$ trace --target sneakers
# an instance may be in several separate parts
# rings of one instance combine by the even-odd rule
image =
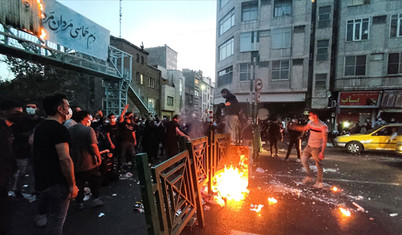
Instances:
[[[104,203],[101,199],[97,198],[93,199],[93,200],[91,204],[92,207],[100,207],[104,205]]]
[[[324,187],[323,183],[316,182],[313,186],[315,188],[320,189]]]
[[[42,215],[39,214],[35,216],[34,221],[35,225],[38,227],[42,227],[46,226],[47,222],[47,214],[44,214]]]
[[[310,177],[306,177],[301,181],[305,184],[306,184],[313,181],[314,180]]]
[[[302,161],[298,158],[297,157],[296,162],[300,163]]]

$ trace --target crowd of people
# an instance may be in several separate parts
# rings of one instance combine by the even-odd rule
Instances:
[[[9,193],[11,192],[17,197],[23,198],[23,186],[26,174],[32,168],[34,177],[34,189],[31,193],[37,195],[38,199],[37,217],[33,220],[38,227],[46,226],[49,234],[62,234],[62,230],[71,199],[75,198],[77,210],[83,210],[87,206],[101,206],[105,203],[101,199],[100,190],[101,186],[117,179],[128,171],[135,168],[134,156],[141,152],[147,153],[150,164],[156,164],[177,154],[182,150],[179,146],[180,137],[185,141],[206,135],[203,124],[194,115],[190,114],[183,118],[179,115],[173,116],[172,121],[166,118],[160,119],[157,115],[144,118],[138,116],[128,110],[130,105],[126,105],[121,114],[110,114],[105,117],[100,109],[93,117],[91,113],[76,106],[70,106],[66,96],[60,92],[44,97],[42,104],[46,116],[40,116],[38,105],[30,102],[24,104],[8,100],[0,100],[0,180],[0,234],[5,234],[9,224],[7,220],[10,212]],[[84,203],[85,186],[91,189],[91,200]]]

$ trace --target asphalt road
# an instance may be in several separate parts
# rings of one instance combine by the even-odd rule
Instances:
[[[324,178],[325,188],[317,190],[311,186],[300,183],[305,174],[301,167],[300,163],[295,162],[295,155],[291,155],[291,162],[286,162],[281,160],[284,156],[284,152],[280,151],[279,158],[270,158],[262,154],[257,165],[253,170],[249,195],[242,205],[236,208],[221,207],[213,204],[206,204],[205,211],[206,228],[187,227],[183,234],[336,234],[402,234],[402,159],[387,153],[370,152],[355,156],[348,154],[342,150],[329,147],[326,152],[326,158],[324,162]],[[88,201],[86,209],[77,212],[75,202],[71,202],[70,207],[64,228],[64,234],[146,234],[145,221],[145,216],[134,209],[136,201],[141,199],[140,191],[135,171],[134,176],[128,179],[112,182],[110,186],[102,188],[101,192],[105,205],[99,208],[91,208]],[[44,229],[33,226],[33,218],[37,202],[11,197],[12,210],[10,227],[12,235],[27,234],[43,234]],[[251,204],[260,204],[264,205],[260,213],[249,210]],[[340,206],[350,210],[352,216],[348,217],[341,216],[339,209]],[[267,202],[267,197],[274,197],[279,202],[271,206]],[[340,188],[340,192],[334,193],[329,189],[334,185]],[[364,211],[358,211],[354,203],[362,207]],[[256,173],[257,166],[261,168],[263,173]]]

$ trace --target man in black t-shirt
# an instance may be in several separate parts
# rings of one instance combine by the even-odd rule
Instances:
[[[172,121],[168,122],[164,139],[164,147],[166,151],[168,158],[172,157],[178,154],[179,152],[178,139],[179,135],[184,137],[189,141],[190,141],[190,137],[179,130],[180,115],[175,115]]]
[[[118,133],[119,153],[118,164],[121,171],[125,171],[124,166],[131,164],[135,155],[135,148],[134,148],[137,143],[135,129],[135,123],[133,123],[132,116],[133,116],[131,112],[125,112],[129,106],[127,104],[123,111],[119,121],[119,135]],[[125,158],[128,153],[129,155],[129,159]]]
[[[36,189],[40,194],[39,216],[35,219],[42,220],[46,219],[46,213],[48,213],[47,218],[47,229],[49,234],[62,234],[63,227],[69,205],[70,199],[77,197],[78,189],[75,183],[74,168],[72,160],[69,153],[69,146],[70,138],[67,128],[61,124],[67,119],[69,112],[69,104],[64,94],[57,93],[44,98],[43,103],[44,109],[48,116],[46,120],[42,121],[37,127],[34,134],[33,151],[34,169]]]

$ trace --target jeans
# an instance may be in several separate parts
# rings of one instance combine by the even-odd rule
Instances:
[[[134,143],[130,142],[121,142],[119,146],[119,155],[118,162],[119,166],[123,166],[121,165],[125,162],[133,161],[133,160],[135,156],[135,152]],[[129,155],[129,159],[127,159],[127,152]]]
[[[317,168],[317,177],[316,182],[318,183],[322,183],[323,181],[323,167],[321,161],[318,156],[321,150],[321,148],[310,147],[309,144],[308,147],[307,145],[303,151],[303,154],[301,158],[301,162],[307,173],[307,176],[310,176],[311,172],[308,164],[308,160],[311,156],[314,160]]]
[[[40,191],[39,206],[40,204],[39,210],[39,214],[45,214],[46,208],[47,208],[48,215],[47,222],[48,220],[46,234],[59,235],[63,234],[63,226],[66,218],[69,205],[70,201],[68,197],[69,193],[69,187],[66,185],[56,184],[44,190]]]
[[[297,153],[297,156],[300,160],[301,146],[301,139],[299,138],[290,138],[289,144],[286,156],[285,158],[288,159],[291,152],[291,150],[293,146],[294,145],[296,149]]]

